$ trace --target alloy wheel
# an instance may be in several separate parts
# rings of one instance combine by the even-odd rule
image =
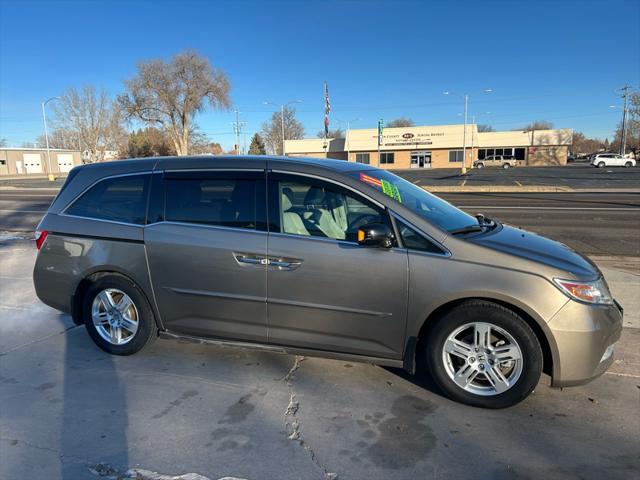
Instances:
[[[99,335],[105,340],[113,345],[122,345],[126,344],[132,340],[138,330],[139,324],[139,316],[138,311],[132,299],[125,293],[118,289],[112,288],[108,288],[99,292],[95,297],[92,304],[92,310],[91,314],[93,323]]]
[[[513,387],[520,377],[523,370],[523,353],[515,339],[510,333],[494,324],[483,322],[473,322],[464,325],[454,330],[447,338],[443,346],[442,355],[443,361],[447,374],[454,383],[464,390],[475,395],[490,396],[501,394]]]

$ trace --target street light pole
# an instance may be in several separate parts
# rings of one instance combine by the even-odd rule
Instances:
[[[468,94],[464,94],[464,116],[463,139],[463,157],[462,161],[461,174],[465,175],[467,171],[466,166],[466,136],[467,126],[468,104]]]
[[[51,163],[50,152],[47,123],[46,118],[46,112],[45,107],[47,103],[55,99],[59,99],[59,97],[52,97],[47,100],[42,102],[41,103],[42,111],[44,127],[47,156],[48,176],[49,181],[55,181],[55,176],[53,175]]]
[[[282,144],[282,155],[284,156],[286,155],[285,148],[285,131],[284,112],[284,108],[289,105],[297,103],[302,103],[302,100],[294,100],[280,105],[281,116]],[[268,105],[279,106],[272,102],[266,101],[262,104]]]
[[[282,105],[281,108],[281,119],[282,139],[282,155],[286,157],[285,144],[285,137],[284,116],[284,105]]]
[[[465,93],[464,95],[456,94],[452,92],[448,91],[444,91],[442,95],[456,95],[464,97],[464,119],[463,142],[463,156],[461,170],[461,175],[465,175],[467,171],[465,163],[466,163],[466,133],[467,129],[468,107],[468,102],[469,94]],[[486,89],[482,91],[485,93],[490,93],[494,90],[490,89]]]
[[[349,139],[350,123],[353,122],[357,122],[361,120],[360,116],[357,118],[351,119],[346,121],[338,120],[337,121],[341,123],[346,123],[346,128],[345,141],[347,153],[347,161],[351,160],[350,159],[350,150]]]

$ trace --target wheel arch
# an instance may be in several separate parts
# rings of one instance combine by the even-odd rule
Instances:
[[[465,303],[478,300],[493,303],[499,305],[512,311],[521,317],[533,331],[539,341],[543,355],[543,372],[553,377],[556,364],[555,360],[557,348],[550,336],[545,329],[535,317],[524,309],[510,302],[493,298],[478,296],[480,297],[467,297],[454,299],[442,304],[430,312],[423,322],[417,334],[417,345],[413,354],[418,355],[423,349],[424,343],[437,319],[453,308]]]
[[[83,305],[84,296],[88,288],[100,278],[109,275],[119,276],[124,278],[132,283],[138,288],[149,304],[154,315],[154,321],[158,329],[163,329],[155,304],[138,282],[128,274],[117,269],[103,269],[89,270],[78,283],[71,298],[71,314],[73,322],[77,325],[84,324]]]

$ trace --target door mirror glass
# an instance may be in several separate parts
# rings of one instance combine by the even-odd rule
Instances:
[[[372,246],[386,248],[391,248],[394,243],[394,234],[387,224],[380,223],[371,223],[358,228],[358,244],[364,246]]]

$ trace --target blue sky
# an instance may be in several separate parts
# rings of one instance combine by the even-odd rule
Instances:
[[[461,122],[462,100],[441,95],[443,90],[470,93],[470,113],[482,114],[477,123],[489,123],[497,129],[514,129],[536,119],[550,120],[558,127],[574,128],[588,135],[611,138],[621,113],[608,106],[621,103],[613,91],[627,82],[638,88],[640,81],[640,1],[473,1],[469,2],[367,1],[103,1],[0,1],[0,136],[15,145],[34,140],[43,131],[39,103],[69,87],[93,84],[115,95],[123,89],[122,81],[134,74],[137,60],[160,57],[166,58],[186,48],[194,48],[227,73],[232,83],[232,100],[242,113],[248,139],[272,113],[263,101],[279,103],[301,98],[297,115],[306,127],[307,136],[314,136],[323,126],[323,81],[328,80],[332,106],[331,127],[337,126],[337,120],[359,119],[351,128],[374,128],[378,118],[388,120],[405,115],[419,124],[448,124]],[[227,148],[233,146],[232,112],[207,112],[196,119],[204,132]],[[492,94],[480,93],[487,88],[494,89]]]

